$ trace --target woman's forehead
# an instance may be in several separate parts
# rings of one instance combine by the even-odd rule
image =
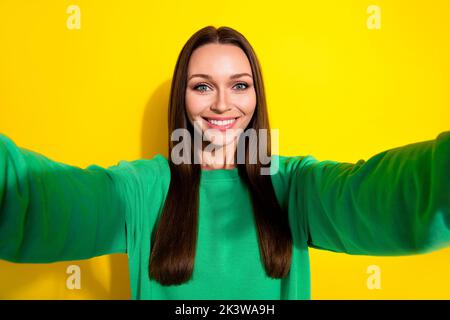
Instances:
[[[229,44],[207,44],[196,49],[191,56],[188,68],[188,77],[194,74],[205,74],[214,77],[227,77],[237,74],[247,73],[251,75],[251,66],[249,61],[243,50],[237,46]]]

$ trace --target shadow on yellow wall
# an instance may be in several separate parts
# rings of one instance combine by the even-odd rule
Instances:
[[[171,79],[167,79],[158,86],[151,96],[145,108],[145,112],[143,118],[141,132],[141,158],[151,158],[158,153],[163,154],[166,158],[168,155],[168,114]]]

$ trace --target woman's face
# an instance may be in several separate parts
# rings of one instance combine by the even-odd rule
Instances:
[[[256,96],[250,62],[242,49],[234,45],[226,44],[206,44],[193,51],[189,62],[188,69],[186,95],[186,108],[189,120],[192,124],[197,123],[198,127],[194,126],[197,130],[201,129],[207,140],[215,145],[224,146],[236,140],[240,131],[245,130],[251,119],[256,107]]]

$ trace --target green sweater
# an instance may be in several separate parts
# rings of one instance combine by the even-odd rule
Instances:
[[[123,161],[108,168],[92,165],[84,169],[54,161],[38,153],[16,146],[10,138],[0,134],[0,259],[24,263],[46,263],[58,261],[85,259],[106,254],[124,253],[128,255],[132,299],[310,299],[310,277],[308,247],[361,255],[405,255],[423,253],[450,245],[450,131],[440,133],[436,139],[407,145],[378,153],[367,161],[361,160],[355,163],[316,160],[313,156],[272,156],[272,180],[279,203],[288,212],[294,243],[290,274],[285,279],[272,279],[267,276],[260,258],[256,231],[248,190],[239,177],[237,169],[202,171],[199,198],[199,230],[193,277],[190,281],[178,286],[162,286],[148,277],[148,269],[151,234],[164,203],[169,185],[170,173],[167,159],[159,154],[150,159]]]

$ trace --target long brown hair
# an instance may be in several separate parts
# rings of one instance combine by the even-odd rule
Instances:
[[[193,161],[189,164],[174,164],[171,157],[175,142],[171,140],[170,133],[179,128],[187,129],[193,135],[195,130],[187,117],[185,105],[185,97],[189,59],[196,48],[209,43],[231,44],[240,47],[250,61],[257,100],[255,111],[247,129],[252,128],[259,134],[259,129],[267,129],[267,146],[266,155],[271,156],[270,129],[262,73],[257,57],[251,46],[242,34],[232,28],[207,26],[193,34],[181,50],[175,68],[171,86],[168,123],[169,133],[169,163],[171,178],[167,197],[155,231],[152,236],[152,245],[149,266],[149,276],[163,285],[176,285],[189,281],[193,272],[198,230],[199,190],[201,171],[201,165]],[[261,168],[271,166],[248,160],[251,155],[246,144],[245,149],[245,164],[237,164],[239,175],[249,188],[257,231],[260,253],[267,275],[273,278],[283,278],[289,273],[292,253],[292,237],[287,212],[282,210],[276,198],[270,175],[260,175]],[[191,158],[195,154],[192,145]]]

